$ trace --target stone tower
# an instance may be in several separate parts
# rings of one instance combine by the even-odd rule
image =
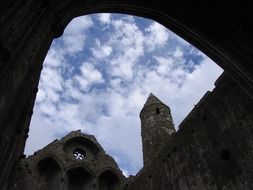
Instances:
[[[156,155],[163,146],[168,138],[169,138],[171,134],[175,132],[175,130],[170,110],[170,108],[162,102],[155,96],[151,93],[150,94],[140,113],[141,125],[142,144],[143,148],[143,154],[144,166],[148,164],[147,163],[155,158]]]

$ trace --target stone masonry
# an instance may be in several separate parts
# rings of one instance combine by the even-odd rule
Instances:
[[[169,107],[163,103],[156,97],[151,93],[148,98],[140,114],[141,124],[141,130],[143,150],[143,156],[144,166],[145,166],[152,160],[153,160],[156,155],[164,145],[164,144],[169,138],[171,134],[175,132],[174,125],[172,119],[172,118]]]
[[[78,16],[90,14],[107,12],[114,13],[123,13],[146,17],[157,21],[196,47],[208,56],[224,70],[224,74],[216,83],[216,87],[212,92],[208,92],[181,124],[179,129],[176,133],[172,133],[165,143],[157,143],[161,145],[159,152],[145,161],[145,166],[134,179],[131,189],[136,190],[177,189],[252,189],[253,169],[252,133],[253,71],[253,40],[252,29],[253,5],[251,1],[210,1],[189,0],[185,1],[167,0],[137,0],[133,1],[127,0],[112,0],[108,1],[96,0],[64,0],[60,1],[52,0],[2,0],[0,4],[0,137],[0,190],[10,189],[15,182],[15,176],[20,164],[25,157],[23,153],[25,144],[28,134],[41,71],[43,67],[43,61],[54,38],[60,37],[63,33],[65,28],[72,19]],[[147,147],[142,150],[147,150],[152,147]],[[54,162],[48,161],[55,166]]]
[[[115,190],[126,189],[128,186],[128,182],[122,174],[113,158],[106,154],[103,149],[96,140],[94,136],[84,134],[79,131],[73,131],[61,139],[57,139],[41,150],[34,153],[34,155],[22,160],[17,172],[14,183],[10,186],[12,190],[84,190],[88,189],[111,190]]]
[[[110,190],[156,190],[200,189],[205,190],[214,189],[249,190],[253,189],[252,151],[253,119],[253,102],[249,103],[249,97],[243,93],[240,88],[224,73],[215,83],[216,87],[212,92],[207,92],[205,95],[179,126],[179,130],[175,132],[169,107],[163,103],[151,93],[140,113],[143,150],[144,167],[136,175],[129,178],[125,178],[115,162],[110,156],[106,155],[104,151],[93,136],[83,134],[79,131],[72,132],[60,140],[56,140],[30,157],[23,159],[19,168],[12,186],[12,190],[68,190],[87,189]]]

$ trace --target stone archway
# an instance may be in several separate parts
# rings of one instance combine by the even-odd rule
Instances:
[[[71,170],[67,171],[67,189],[70,190],[88,189],[91,189],[92,187],[92,181],[93,179],[91,174],[82,167],[76,167],[78,168],[69,169]]]
[[[119,177],[111,170],[106,170],[100,174],[98,180],[98,182],[99,190],[116,190],[120,189],[121,184],[120,183]]]
[[[60,187],[61,182],[60,184],[62,174],[61,169],[59,165],[53,158],[49,157],[43,159],[37,163],[36,172],[36,178],[34,182],[35,188],[36,189],[40,190],[45,189],[52,190],[61,188]]]
[[[93,0],[81,1],[67,0],[59,2],[47,0],[48,1],[22,0],[15,1],[5,0],[1,2],[0,33],[0,112],[1,116],[0,121],[0,152],[1,156],[0,161],[0,188],[3,188],[6,184],[12,180],[11,174],[15,171],[17,163],[23,152],[24,148],[25,140],[29,131],[29,125],[37,90],[38,83],[43,61],[51,43],[54,37],[60,36],[71,19],[77,16],[93,13],[104,12],[114,12],[131,14],[153,19],[162,24],[201,50],[225,70],[242,88],[248,95],[253,96],[253,71],[252,67],[253,53],[252,36],[249,29],[252,24],[248,19],[252,17],[252,13],[248,9],[252,9],[252,5],[233,2],[215,2],[210,1],[206,2],[192,0],[183,2],[162,0],[158,1],[149,0],[147,1],[129,1],[113,0],[109,1]]]

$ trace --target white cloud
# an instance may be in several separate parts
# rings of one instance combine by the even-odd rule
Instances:
[[[102,59],[107,57],[111,55],[112,51],[113,51],[111,46],[107,44],[105,44],[102,46],[101,47],[101,42],[98,40],[96,40],[96,42],[97,46],[95,48],[91,48],[93,55],[96,59]]]
[[[100,82],[104,80],[102,80],[102,76],[101,73],[93,66],[95,65],[85,62],[81,65],[80,71],[81,69],[82,76],[91,82]]]
[[[68,53],[73,53],[71,54],[77,53],[83,50],[85,43],[86,38],[85,31],[86,31],[91,27],[93,26],[93,22],[90,17],[77,17],[79,18],[75,18],[67,27],[64,32],[64,34],[62,38],[64,47],[64,51]]]
[[[66,100],[73,99],[78,100],[82,97],[82,93],[77,85],[75,85],[75,82],[77,82],[72,79],[69,79],[65,81],[65,86],[64,86],[65,88],[62,94],[64,98],[68,99]]]
[[[156,67],[156,72],[157,70],[158,74],[163,75],[169,75],[173,73],[171,73],[172,71],[174,65],[175,67],[175,63],[174,63],[172,58],[162,57],[158,57],[154,56],[154,58],[158,63]]]
[[[40,88],[37,94],[36,101],[36,102],[40,103],[39,102],[45,101],[46,97],[46,91],[44,89]]]
[[[78,82],[79,82],[80,86],[81,89],[86,90],[87,90],[88,87],[90,87],[90,85],[98,83],[103,83],[104,81],[102,75],[98,69],[96,69],[94,65],[90,63],[85,62],[81,65],[80,69],[82,74],[75,77]]]
[[[100,13],[102,14],[98,14],[98,16],[97,16],[99,21],[103,24],[107,24],[110,23],[111,19],[110,21],[111,14],[107,13]]]
[[[182,48],[177,47],[175,52],[173,54],[174,57],[178,57],[177,58],[182,56],[183,54],[182,50],[180,49]]]
[[[166,28],[158,23],[154,22],[150,26],[145,29],[146,33],[147,31],[145,43],[146,44],[149,51],[153,51],[156,48],[160,46],[162,46],[166,44],[169,38],[169,33],[168,33]]]
[[[40,112],[46,115],[52,116],[55,115],[55,114],[57,110],[56,105],[50,101],[46,101],[48,100],[44,101],[44,102],[40,104],[39,109],[40,107]]]
[[[51,124],[51,123],[46,121],[44,116],[41,114],[40,109],[35,109],[35,111],[31,121],[31,125],[29,134],[29,138],[27,140],[26,144],[25,153],[29,155],[38,150],[41,149],[51,142],[56,139],[59,134],[64,134],[64,132],[65,132],[63,128],[59,126],[55,126],[55,124]]]
[[[133,77],[133,65],[127,61],[126,60],[122,60],[121,64],[118,64],[113,67],[111,71],[112,76],[117,76],[122,78],[126,80],[131,80]],[[121,59],[116,59],[118,60],[114,60],[114,61],[118,61]],[[112,62],[113,64],[113,61]]]
[[[57,51],[59,50],[53,47],[48,51],[48,53],[45,59],[44,64],[45,64],[49,67],[58,67],[65,63],[64,57],[61,52]]]
[[[143,34],[136,24],[135,25],[134,20],[127,20],[124,19],[120,20],[113,20],[112,23],[113,34],[109,40],[110,45],[112,46],[114,51],[114,55],[110,61],[110,63],[113,67],[112,66],[112,70],[110,70],[110,74],[113,76],[122,78],[126,80],[130,80],[133,78],[134,66],[143,54],[144,52],[144,38]]]
[[[48,88],[52,89],[56,91],[61,91],[62,89],[62,85],[63,79],[61,74],[61,70],[59,68],[59,70],[54,68],[48,67],[44,67],[44,69],[43,69],[41,78],[42,84],[45,84],[46,82],[47,88]],[[49,83],[46,81],[50,81],[50,83]]]

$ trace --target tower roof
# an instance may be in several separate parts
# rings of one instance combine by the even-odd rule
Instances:
[[[148,106],[152,104],[158,103],[159,104],[165,104],[160,100],[152,93],[150,93],[149,96],[146,101],[144,105],[144,107]]]
[[[152,93],[150,93],[142,109],[140,113],[140,117],[141,117],[143,110],[151,105],[155,104],[159,104],[164,106],[168,108],[167,109],[171,110],[170,109],[169,106],[168,106],[165,104],[160,100]]]

